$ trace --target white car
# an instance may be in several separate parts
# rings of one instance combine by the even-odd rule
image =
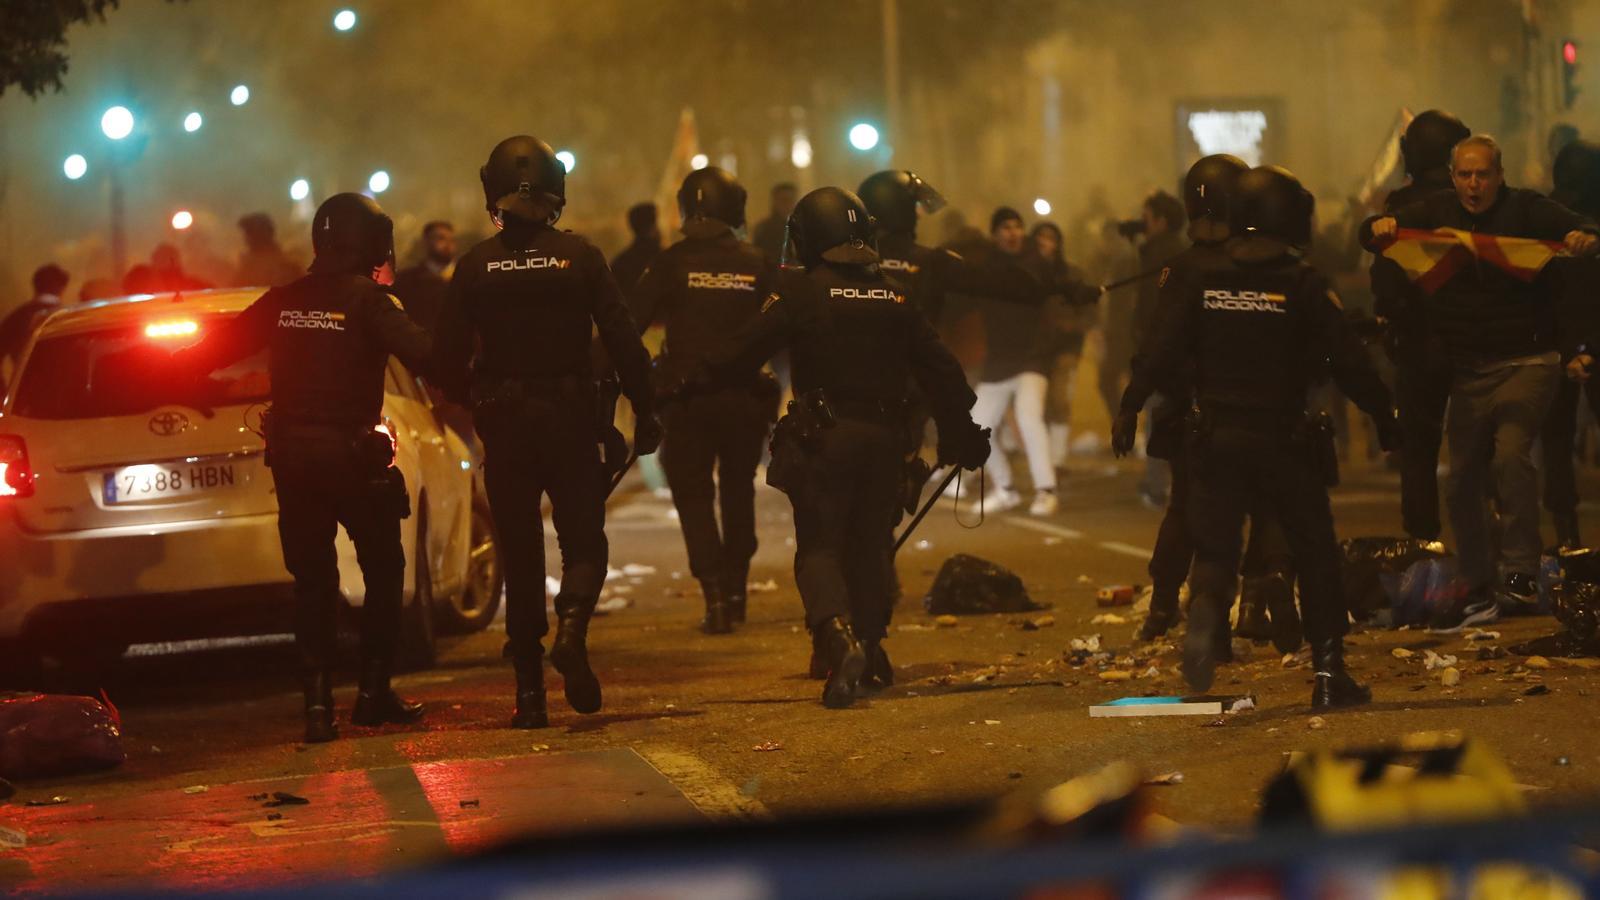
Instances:
[[[0,658],[10,653],[90,662],[119,655],[132,643],[292,631],[291,579],[281,558],[274,487],[257,430],[269,393],[265,352],[214,374],[195,397],[150,361],[193,341],[261,296],[260,288],[135,297],[67,308],[50,316],[30,341],[0,409]],[[465,442],[436,416],[423,385],[393,358],[388,366],[383,411],[410,494],[413,514],[402,524],[407,570],[402,663],[413,668],[433,663],[435,620],[454,631],[486,627],[498,611],[502,582],[474,455]],[[363,588],[353,546],[340,531],[339,560],[343,592],[353,606],[362,602]]]

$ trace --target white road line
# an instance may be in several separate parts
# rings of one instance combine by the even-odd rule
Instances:
[[[743,794],[739,788],[697,756],[671,748],[657,746],[634,749],[636,753],[665,777],[698,809],[714,822],[771,820],[772,815],[762,803]]]
[[[1083,538],[1084,534],[1077,530],[1034,519],[1011,515],[999,517],[1004,521],[1012,525],[1067,539],[1077,540]]]
[[[1152,555],[1152,550],[1124,543],[1112,541],[1098,543],[1100,548],[1113,552],[1145,559],[1149,559]]]

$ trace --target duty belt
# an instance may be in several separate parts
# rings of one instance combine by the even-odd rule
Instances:
[[[860,398],[837,397],[829,391],[827,402],[836,415],[841,417],[868,421],[897,423],[906,417],[907,405],[903,399],[889,400],[875,400]]]

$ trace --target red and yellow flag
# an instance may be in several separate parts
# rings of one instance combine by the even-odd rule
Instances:
[[[1551,259],[1564,254],[1564,245],[1559,242],[1484,234],[1455,229],[1399,229],[1393,239],[1378,252],[1403,267],[1412,282],[1427,294],[1433,293],[1463,267],[1475,260],[1492,265],[1521,280],[1532,282]]]

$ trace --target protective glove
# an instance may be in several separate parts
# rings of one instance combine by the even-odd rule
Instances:
[[[1397,417],[1393,411],[1388,414],[1374,417],[1374,422],[1380,448],[1387,453],[1395,452],[1401,449],[1403,444],[1402,436]]]
[[[1121,458],[1132,452],[1136,440],[1138,425],[1138,411],[1120,410],[1117,415],[1112,425],[1112,451],[1116,457]]]
[[[951,435],[940,435],[939,454],[941,464],[953,464],[962,469],[974,470],[983,466],[989,457],[991,449],[991,429],[980,427],[969,420],[964,427],[954,430]]]
[[[634,432],[634,453],[641,457],[655,453],[659,447],[662,439],[662,427],[660,421],[654,414],[650,413],[637,416]]]

